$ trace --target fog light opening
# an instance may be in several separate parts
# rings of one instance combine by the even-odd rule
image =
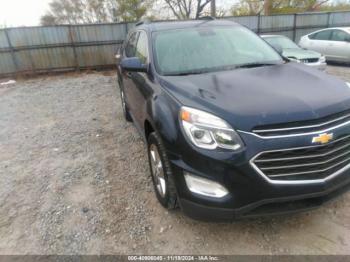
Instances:
[[[184,174],[184,175],[187,187],[191,192],[202,195],[217,198],[221,198],[225,196],[229,193],[228,191],[225,187],[218,183],[210,180],[187,173]]]

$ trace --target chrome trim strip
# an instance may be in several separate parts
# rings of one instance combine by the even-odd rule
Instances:
[[[331,154],[338,151],[350,146],[350,144],[345,144],[345,145],[336,149],[323,154],[313,155],[307,156],[293,157],[281,158],[269,159],[257,160],[254,162],[258,163],[273,162],[274,162],[290,160],[304,159],[309,158],[323,157]]]
[[[270,170],[275,170],[289,168],[307,167],[309,166],[322,165],[330,162],[337,159],[350,153],[349,151],[332,158],[325,161],[311,163],[295,165],[277,166],[275,167],[259,168],[263,171]]]
[[[293,150],[310,148],[323,147],[327,145],[316,145],[314,146],[298,147],[286,149],[273,150],[260,152],[252,158],[249,162],[252,168],[264,179],[268,182],[272,184],[308,184],[323,183],[339,175],[350,168],[350,163],[344,167],[327,177],[322,179],[304,180],[288,180],[290,181],[283,180],[279,180],[271,179],[264,174],[255,164],[254,162],[256,158],[258,158],[261,154],[265,153],[276,152]],[[336,140],[335,140],[327,144],[338,142],[350,137],[350,135],[346,136]]]
[[[335,122],[339,121],[346,118],[350,117],[350,114],[343,116],[333,120],[316,125],[302,126],[288,128],[270,129],[266,129],[258,130],[256,129],[251,131],[253,132],[257,132],[261,133],[268,132],[272,132],[285,131],[294,130],[303,129],[312,128],[324,126],[332,123]]]
[[[257,173],[264,179],[268,182],[272,184],[286,184],[284,185],[291,184],[308,184],[323,183],[334,178],[349,169],[350,169],[350,164],[349,164],[337,171],[331,175],[323,179],[305,180],[291,180],[287,181],[283,180],[274,180],[270,179],[261,171],[256,167],[252,160],[254,159],[254,158],[250,160],[250,164]]]
[[[350,121],[346,121],[348,122],[345,122],[336,126],[326,129],[318,131],[311,132],[305,133],[290,134],[286,135],[267,136],[261,136],[257,134],[250,132],[239,130],[236,131],[246,134],[255,136],[262,139],[272,139],[279,138],[294,137],[310,135],[316,135],[328,132],[333,130],[347,125],[350,124]]]
[[[338,163],[324,169],[308,171],[302,172],[298,172],[283,174],[270,175],[269,177],[283,177],[297,175],[309,174],[316,173],[320,172],[321,173],[333,168],[337,166],[350,160],[350,158],[348,158]],[[350,163],[349,164],[350,166]]]
[[[311,148],[324,147],[337,142],[341,141],[345,139],[350,138],[350,135],[349,135],[342,137],[338,139],[332,141],[326,144],[322,144],[309,146],[297,147],[292,148],[280,149],[264,151],[258,154],[259,155],[263,153],[269,153],[285,151],[295,150],[302,149],[307,149]]]

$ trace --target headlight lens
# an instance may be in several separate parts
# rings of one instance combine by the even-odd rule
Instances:
[[[299,63],[301,63],[301,60],[298,59],[293,57],[288,57],[289,60]]]
[[[218,147],[233,150],[237,150],[243,147],[243,143],[240,137],[234,129],[225,121],[213,115],[203,111],[187,107],[182,107],[180,111],[180,119],[183,127],[188,138],[190,139],[192,143],[198,147],[208,149],[215,149]]]
[[[347,85],[350,89],[350,83],[348,82],[346,82]]]
[[[327,62],[326,61],[326,57],[325,56],[321,56],[319,60],[321,63]]]

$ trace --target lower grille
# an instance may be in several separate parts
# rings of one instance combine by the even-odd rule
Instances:
[[[318,62],[319,59],[317,58],[310,58],[306,59],[302,59],[302,62],[307,63],[313,63]]]
[[[324,179],[342,169],[350,165],[350,135],[345,137],[340,138],[325,145],[313,146],[264,152],[260,154],[252,160],[252,164],[271,180],[283,180],[287,181],[296,180],[311,180]]]

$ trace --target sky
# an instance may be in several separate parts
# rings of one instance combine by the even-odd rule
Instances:
[[[0,0],[0,27],[6,25],[7,27],[26,26],[34,26],[39,25],[40,21],[40,17],[45,14],[48,9],[49,3],[52,0]],[[225,5],[235,0],[217,0],[218,7]]]
[[[5,25],[9,27],[14,26],[28,26],[39,25],[40,17],[45,14],[46,10],[48,10],[48,4],[51,0],[0,0],[0,26]]]
[[[39,25],[40,21],[40,17],[45,14],[48,9],[50,0],[0,0],[0,27],[6,25],[7,27],[24,26],[32,26]],[[218,7],[230,5],[237,0],[217,0]],[[344,0],[332,0],[335,1],[346,1]]]

